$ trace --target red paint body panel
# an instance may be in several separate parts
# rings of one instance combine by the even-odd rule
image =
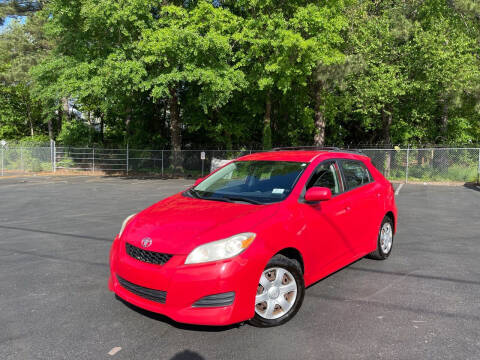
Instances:
[[[254,316],[255,295],[261,273],[270,259],[281,250],[291,248],[298,250],[302,257],[304,268],[304,279],[307,286],[375,250],[379,228],[383,217],[390,211],[394,217],[394,230],[396,230],[397,211],[391,185],[373,166],[367,157],[351,153],[316,151],[278,151],[244,156],[236,161],[269,160],[305,162],[309,164],[286,199],[278,203],[263,205],[221,202],[192,198],[177,194],[155,204],[136,215],[127,225],[121,237],[113,241],[110,257],[111,274],[108,287],[126,301],[147,310],[163,314],[179,322],[210,325],[226,325],[250,319]],[[363,161],[375,181],[332,197],[326,201],[310,204],[303,201],[305,185],[318,165],[328,159],[351,159]],[[231,259],[201,264],[184,265],[187,255],[199,245],[231,236],[243,232],[255,232],[256,237],[252,244],[241,254]],[[154,265],[137,260],[126,253],[125,242],[141,248],[141,240],[146,237],[152,238],[152,244],[147,250],[174,255],[165,265]],[[117,283],[117,275],[134,284],[147,288],[166,291],[168,296],[164,304],[146,299],[130,292]],[[235,291],[235,300],[231,306],[204,308],[191,307],[201,297]]]

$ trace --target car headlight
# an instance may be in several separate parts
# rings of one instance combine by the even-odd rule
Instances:
[[[124,230],[127,225],[136,214],[131,214],[133,215],[128,216],[123,222],[121,229],[118,235],[120,238]]]
[[[194,249],[187,257],[184,264],[194,264],[226,259],[236,256],[248,248],[255,238],[256,234],[254,233],[247,232],[235,235],[228,238],[215,241],[201,245]]]

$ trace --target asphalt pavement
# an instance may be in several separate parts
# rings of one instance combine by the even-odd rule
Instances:
[[[193,181],[98,177],[25,177],[0,180],[0,359],[165,359],[169,360],[250,359],[480,359],[480,192],[478,188],[413,185],[404,185],[397,197],[399,212],[398,230],[391,257],[385,261],[362,259],[308,288],[303,306],[295,318],[281,327],[264,329],[243,325],[216,328],[178,324],[160,315],[143,311],[118,300],[107,288],[109,247],[125,217],[187,187]]]

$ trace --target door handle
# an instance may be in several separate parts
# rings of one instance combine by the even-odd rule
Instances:
[[[346,206],[345,208],[337,212],[336,215],[341,215],[345,214],[351,210],[350,206]]]

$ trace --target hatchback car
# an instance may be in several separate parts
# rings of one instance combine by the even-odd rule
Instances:
[[[252,325],[265,327],[283,324],[296,314],[302,303],[306,287],[366,255],[375,259],[385,259],[391,254],[397,216],[393,187],[372,164],[369,158],[360,154],[340,150],[306,151],[287,150],[252,154],[234,160],[197,182],[187,190],[160,201],[125,220],[111,247],[109,289],[126,301],[141,308],[165,315],[179,322],[209,325],[225,325],[249,320]]]

